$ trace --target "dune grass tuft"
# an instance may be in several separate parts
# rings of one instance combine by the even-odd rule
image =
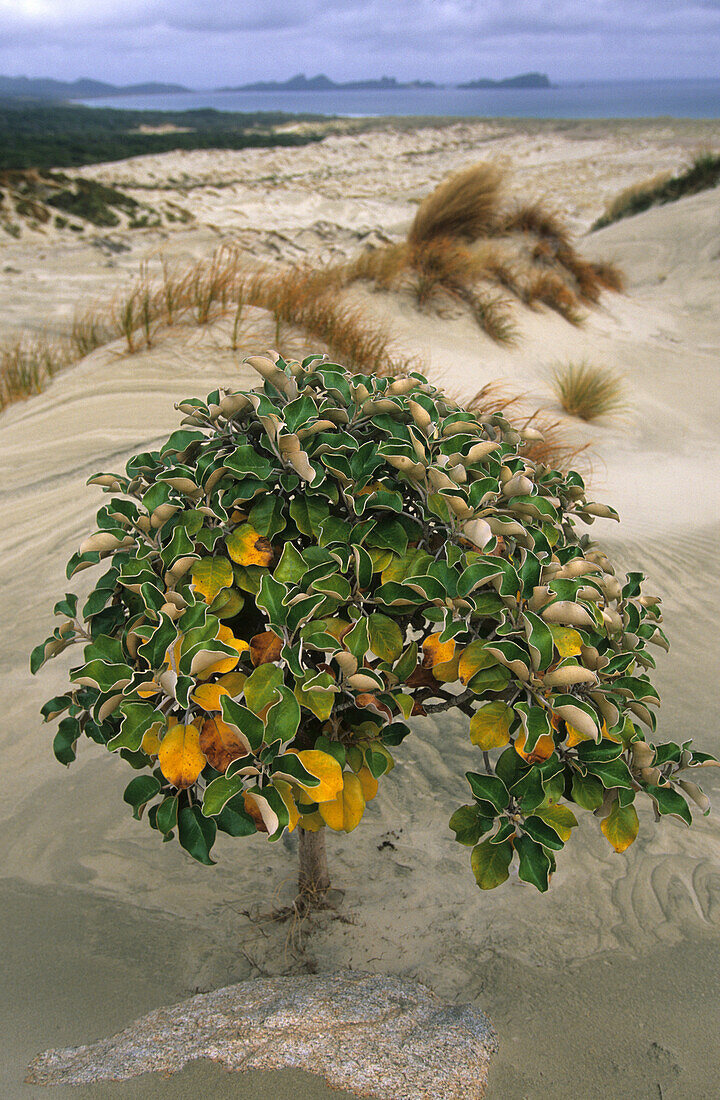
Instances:
[[[0,409],[4,409],[15,401],[22,400],[34,394],[40,393],[49,379],[72,360],[72,348],[65,342],[53,342],[40,337],[21,337],[7,342],[0,347]]]
[[[440,238],[473,241],[494,231],[498,221],[503,180],[503,172],[493,162],[481,162],[453,174],[444,181],[421,202],[408,235],[408,244],[416,249]]]
[[[623,189],[608,205],[604,213],[592,226],[592,230],[600,229],[622,219],[644,211],[655,205],[666,204],[720,185],[720,154],[707,151],[698,154],[684,170],[676,175],[662,173]]]
[[[602,417],[609,417],[624,413],[628,408],[625,385],[622,377],[612,370],[583,360],[577,363],[559,364],[550,370],[550,383],[554,393],[565,412],[586,421],[592,421]]]
[[[564,218],[541,202],[518,204],[506,210],[503,205],[503,173],[493,162],[481,162],[450,176],[422,201],[405,241],[368,251],[336,269],[339,286],[363,279],[384,290],[408,291],[419,308],[443,311],[444,298],[464,303],[481,327],[494,341],[511,344],[517,334],[506,297],[488,294],[488,286],[507,292],[528,306],[546,305],[574,324],[582,323],[581,303],[596,304],[603,289],[619,291],[625,286],[621,271],[612,264],[587,262],[576,250]]]

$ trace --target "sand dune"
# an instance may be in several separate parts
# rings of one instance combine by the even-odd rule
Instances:
[[[47,631],[53,601],[66,589],[63,568],[102,500],[84,481],[94,470],[118,468],[128,452],[153,446],[178,423],[173,402],[221,383],[255,384],[229,348],[223,326],[167,332],[152,351],[130,356],[110,345],[56,378],[44,394],[11,408],[0,419],[0,485],[5,535],[0,567],[4,628],[0,648],[4,670],[0,752],[6,795],[0,807],[3,854],[0,902],[11,974],[3,1019],[10,1048],[0,1061],[3,1096],[49,1095],[20,1085],[24,1060],[43,1047],[92,1040],[161,1003],[264,971],[275,975],[312,960],[321,971],[343,965],[412,976],[433,986],[444,999],[475,1000],[494,1020],[502,1040],[488,1095],[503,1100],[545,1097],[710,1098],[716,1091],[712,1058],[720,1017],[715,990],[720,932],[720,807],[691,833],[667,821],[655,828],[645,812],[639,842],[622,858],[612,853],[592,820],[583,824],[563,857],[548,896],[515,881],[488,897],[474,886],[466,853],[452,842],[446,819],[464,795],[462,776],[474,756],[461,721],[419,719],[360,831],[329,841],[332,870],[352,924],[318,918],[302,957],[287,941],[288,926],[253,924],[245,911],[263,911],[293,895],[294,837],[272,847],[260,838],[218,844],[219,865],[209,872],[132,820],[121,799],[126,768],[88,743],[67,775],[53,760],[37,707],[64,682],[62,658],[30,682],[26,654]],[[366,295],[369,308],[389,318],[403,350],[423,357],[434,380],[446,380],[469,394],[495,376],[527,392],[529,401],[553,406],[544,373],[552,361],[586,356],[625,372],[633,408],[627,424],[574,429],[594,445],[593,485],[622,515],[620,528],[599,522],[593,529],[626,568],[645,568],[664,602],[672,655],[661,658],[657,681],[664,699],[660,730],[663,739],[694,736],[701,747],[719,750],[715,683],[720,644],[714,618],[720,592],[715,554],[720,530],[720,441],[717,430],[720,322],[714,297],[720,261],[720,192],[709,192],[619,223],[588,238],[584,250],[624,265],[631,281],[628,296],[606,296],[580,329],[546,313],[523,314],[518,348],[498,348],[463,317],[438,323],[394,298]],[[199,1086],[214,1096],[255,1096],[261,1081],[233,1082],[202,1066],[176,1080],[83,1090],[78,1096],[185,1096]],[[389,206],[369,185],[361,222],[387,233],[410,216],[408,205]],[[304,226],[318,214],[352,225],[352,194],[343,217],[321,181],[319,207],[297,213]],[[280,1075],[271,1082],[274,1095],[331,1096],[318,1083]],[[176,255],[201,254],[216,237],[201,228],[172,243]],[[45,286],[38,271],[35,299],[27,272],[23,310],[41,320]],[[252,204],[227,210],[247,225],[269,209],[258,187]],[[541,134],[540,170],[561,172],[560,152]],[[423,132],[419,163],[446,137],[443,131]],[[163,166],[133,162],[125,170],[136,181]],[[136,247],[110,274],[119,281],[139,255]],[[278,230],[271,214],[255,228]],[[82,285],[79,250],[72,286]]]

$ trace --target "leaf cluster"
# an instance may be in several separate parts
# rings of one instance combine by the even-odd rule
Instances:
[[[641,574],[618,579],[608,558],[577,531],[577,523],[617,517],[611,508],[588,500],[582,478],[529,460],[523,449],[539,435],[534,429],[516,430],[500,411],[488,416],[461,408],[418,374],[392,379],[352,373],[318,355],[289,362],[270,354],[247,360],[263,378],[259,388],[182,401],[183,424],[159,450],[134,455],[122,474],[102,473],[91,478],[110,498],[97,514],[97,527],[68,563],[68,576],[101,563],[107,567],[79,612],[77,597],[69,593],[55,608],[61,624],[32,654],[32,671],[75,642],[84,645],[83,661],[70,671],[70,690],[43,707],[45,720],[61,718],[53,747],[60,762],[71,763],[81,734],[117,753],[138,773],[124,793],[136,816],[207,864],[218,831],[241,837],[261,830],[273,841],[293,828],[353,830],[409,731],[409,718],[457,708],[468,717],[469,737],[478,750],[478,769],[467,774],[472,801],[454,812],[450,824],[459,842],[471,847],[473,873],[483,890],[504,882],[517,855],[520,878],[543,890],[581,809],[593,811],[612,846],[622,852],[637,835],[636,794],[647,793],[659,814],[691,821],[686,795],[706,809],[706,798],[695,784],[675,779],[679,770],[712,762],[686,745],[652,746],[644,736],[655,729],[651,644],[666,648],[657,599],[641,595]]]

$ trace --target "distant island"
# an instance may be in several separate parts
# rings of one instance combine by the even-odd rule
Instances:
[[[530,72],[513,77],[498,80],[480,79],[459,84],[457,87],[465,89],[510,88],[527,89],[548,88],[552,87],[548,75],[535,72]]]
[[[191,89],[178,84],[167,84],[150,82],[119,86],[90,79],[79,79],[72,82],[65,82],[47,78],[37,78],[0,76],[0,96],[11,97],[24,97],[32,99],[63,100],[101,98],[113,96],[144,95],[164,95],[191,91]]]
[[[531,72],[499,80],[480,79],[455,85],[445,85],[419,80],[401,82],[393,77],[384,76],[379,79],[373,79],[336,82],[323,73],[309,78],[302,72],[285,81],[261,81],[212,89],[216,92],[304,92],[346,91],[386,91],[420,89],[437,89],[449,86],[465,89],[512,88],[525,89],[552,88],[548,75]],[[0,98],[52,101],[56,102],[128,96],[161,96],[198,91],[182,85],[152,82],[118,85],[85,78],[69,82],[46,78],[37,78],[0,76]]]
[[[235,86],[229,86],[215,89],[220,92],[304,91],[310,92],[340,90],[393,90],[425,88],[430,89],[443,87],[430,81],[415,81],[400,83],[395,78],[384,76],[382,78],[336,83],[323,73],[308,79],[304,74],[299,74],[283,82],[269,81],[256,82]]]

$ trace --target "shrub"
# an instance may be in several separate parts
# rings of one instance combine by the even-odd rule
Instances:
[[[654,731],[657,694],[645,671],[655,665],[647,644],[666,646],[656,598],[641,595],[641,573],[618,580],[607,557],[577,533],[576,522],[616,516],[610,508],[588,501],[580,475],[560,473],[523,457],[523,444],[538,433],[516,431],[500,412],[484,418],[453,403],[417,374],[392,380],[354,374],[316,355],[301,363],[259,356],[247,361],[264,377],[262,387],[181,402],[186,420],[158,451],[133,455],[122,474],[104,473],[89,479],[110,494],[97,526],[68,563],[68,576],[102,562],[108,567],[81,608],[69,593],[54,608],[62,623],[32,654],[32,671],[75,642],[85,645],[83,658],[70,672],[70,689],[42,707],[46,721],[64,714],[53,743],[56,757],[69,765],[81,734],[115,752],[137,771],[123,797],[166,840],[175,836],[192,857],[208,865],[217,831],[240,837],[263,831],[272,842],[296,827],[300,834],[301,894],[323,893],[329,882],[324,854],[324,830],[353,831],[410,729],[409,718],[455,709],[467,716],[469,741],[478,749],[477,768],[467,773],[471,797],[449,820],[458,842],[471,848],[471,867],[482,890],[505,882],[516,856],[520,878],[544,891],[580,809],[593,811],[613,849],[623,852],[638,834],[635,795],[647,793],[658,813],[692,823],[686,795],[706,810],[708,801],[694,782],[676,779],[678,771],[712,762],[685,744],[651,745],[641,727]]]
[[[582,361],[556,366],[551,373],[551,384],[554,392],[563,409],[570,415],[589,421],[623,412],[627,409],[625,397],[625,386],[622,378],[607,368]]]

